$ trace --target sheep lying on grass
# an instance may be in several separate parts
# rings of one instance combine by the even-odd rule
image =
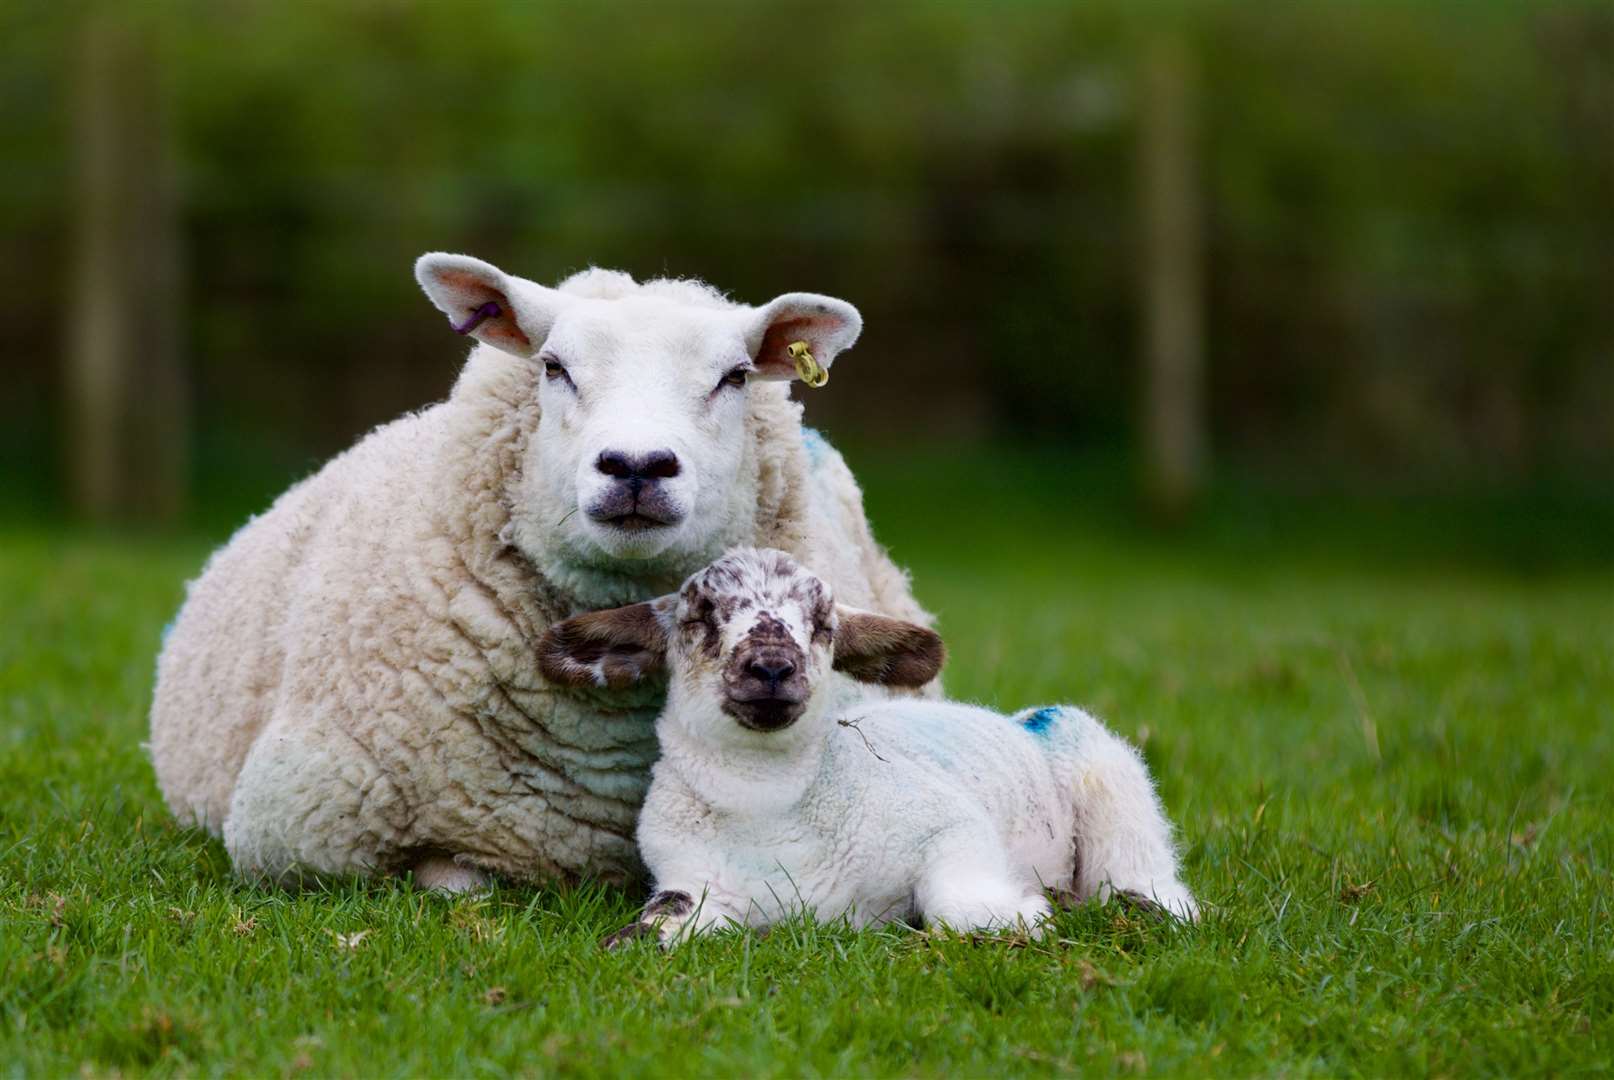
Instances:
[[[857,484],[837,453],[803,428],[787,383],[799,374],[817,384],[862,326],[855,308],[831,297],[792,292],[753,309],[700,284],[589,270],[549,289],[465,256],[426,255],[415,268],[428,297],[479,345],[446,401],[383,426],[292,489],[229,540],[194,583],[159,657],[150,746],[161,790],[179,821],[221,834],[238,873],[274,883],[314,876],[413,872],[417,884],[453,891],[481,887],[489,871],[517,878],[587,875],[620,882],[641,875],[632,828],[649,780],[661,687],[605,695],[547,683],[536,670],[536,643],[549,625],[579,612],[659,596],[736,543],[788,548],[861,606],[922,621],[904,576],[871,537]]]
[[[936,677],[944,655],[938,635],[917,625],[835,604],[828,586],[781,551],[739,549],[692,576],[677,595],[579,617],[552,627],[541,642],[541,668],[552,681],[579,686],[623,687],[664,668],[670,673],[669,696],[656,728],[661,748],[637,834],[656,889],[639,920],[607,941],[653,934],[665,943],[727,922],[761,927],[800,909],[862,925],[912,917],[960,930],[1037,924],[1050,914],[1045,889],[1103,898],[1113,892],[1192,920],[1197,904],[1181,880],[1168,823],[1139,754],[1086,713],[1071,707],[1043,708],[1008,717],[982,708],[932,701],[847,701],[827,679],[834,670],[877,685],[918,686]]]

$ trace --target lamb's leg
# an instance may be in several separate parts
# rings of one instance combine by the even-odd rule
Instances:
[[[1041,892],[1030,892],[1012,876],[1001,840],[993,830],[983,827],[950,832],[936,839],[915,891],[915,901],[920,915],[928,925],[942,925],[957,931],[1023,928],[1037,934],[1050,912],[1049,904]]]
[[[711,887],[697,887],[689,889],[659,889],[649,898],[636,921],[602,939],[601,946],[607,949],[614,949],[642,937],[654,937],[661,948],[668,948],[714,928],[731,924],[747,924],[746,914],[732,903],[714,895]]]
[[[1198,906],[1180,876],[1171,827],[1141,756],[1132,746],[1081,710],[1063,709],[1061,721],[1072,726],[1076,864],[1073,888],[1079,899],[1106,899],[1114,893],[1143,906],[1157,905],[1177,917],[1192,921],[1198,918]]]

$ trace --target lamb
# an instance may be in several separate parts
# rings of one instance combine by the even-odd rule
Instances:
[[[632,833],[656,749],[653,727],[665,690],[653,683],[610,694],[551,683],[537,670],[537,644],[549,625],[583,611],[656,597],[736,543],[785,548],[863,606],[908,620],[926,621],[903,574],[872,538],[857,483],[838,454],[803,426],[788,383],[802,375],[817,385],[861,331],[857,309],[834,297],[790,292],[758,308],[736,303],[697,281],[649,280],[592,268],[550,289],[464,255],[428,254],[416,264],[417,280],[457,330],[478,340],[447,400],[378,428],[244,525],[193,582],[159,656],[149,745],[161,791],[179,821],[221,835],[237,872],[248,880],[292,884],[311,878],[413,873],[417,885],[453,891],[483,888],[494,874],[522,880],[585,877],[630,884],[643,876]]]
[[[916,687],[935,679],[945,656],[941,639],[925,626],[835,603],[831,587],[781,550],[734,550],[689,579],[677,594],[561,622],[543,636],[541,666],[548,679],[577,686],[626,687],[667,670],[670,680],[666,707],[656,726],[661,750],[637,833],[655,888],[639,919],[605,941],[609,947],[645,935],[667,944],[725,924],[761,927],[801,910],[862,925],[915,918],[961,931],[1039,925],[1051,912],[1045,889],[1081,900],[1115,894],[1184,919],[1197,919],[1197,903],[1180,879],[1170,826],[1137,751],[1079,708],[1050,706],[1006,716],[983,708],[939,701],[849,699],[831,677],[835,671],[878,686]]]

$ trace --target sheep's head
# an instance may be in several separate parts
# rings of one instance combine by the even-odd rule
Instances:
[[[803,341],[822,370],[857,339],[862,322],[855,308],[841,300],[809,293],[788,293],[757,309],[735,303],[697,282],[662,280],[637,283],[625,273],[589,269],[551,289],[508,274],[470,256],[428,254],[416,263],[416,278],[457,330],[531,362],[540,417],[513,501],[519,525],[527,520],[530,545],[543,559],[563,557],[572,565],[629,573],[683,573],[747,536],[757,501],[744,472],[754,457],[747,430],[751,395],[768,390],[756,383],[789,381],[798,375],[792,346]]]
[[[623,687],[664,671],[670,675],[669,711],[702,728],[694,733],[728,740],[740,729],[748,739],[782,731],[825,710],[815,708],[828,671],[835,669],[865,683],[918,688],[937,676],[946,654],[940,637],[925,627],[835,604],[828,586],[780,550],[736,549],[690,577],[680,591],[653,601],[579,616],[550,627],[540,646],[540,670],[553,682],[574,686]]]

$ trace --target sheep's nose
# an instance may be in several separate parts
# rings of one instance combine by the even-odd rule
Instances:
[[[678,457],[671,450],[658,450],[643,454],[630,454],[615,450],[608,450],[600,453],[595,462],[595,468],[601,473],[614,479],[626,481],[646,481],[672,478],[680,475],[681,467]]]
[[[771,688],[775,688],[782,682],[795,673],[796,667],[792,661],[781,656],[764,656],[750,661],[746,666],[747,674],[768,684]]]

